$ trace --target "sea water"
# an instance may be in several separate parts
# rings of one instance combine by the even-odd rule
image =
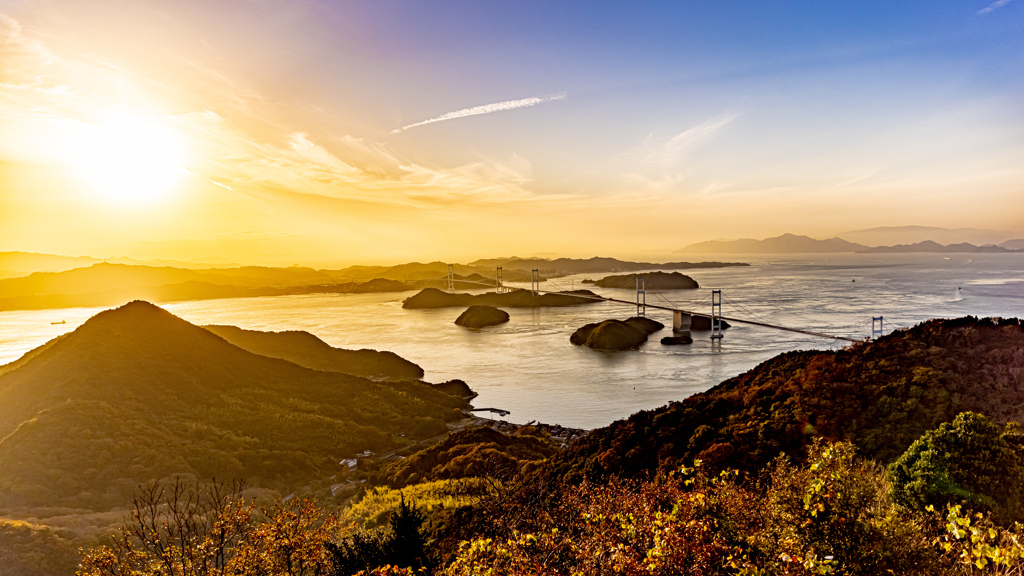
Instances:
[[[694,332],[691,346],[662,346],[659,339],[671,334],[671,312],[648,307],[645,315],[669,326],[635,351],[603,352],[569,344],[569,336],[581,325],[610,318],[624,319],[637,313],[636,306],[604,302],[564,308],[508,309],[510,322],[476,331],[453,324],[462,309],[405,310],[400,306],[411,293],[314,295],[211,300],[162,304],[165,309],[195,324],[229,324],[256,330],[307,330],[335,347],[391,350],[423,367],[429,382],[463,379],[479,394],[473,405],[509,410],[508,420],[519,423],[534,421],[583,428],[599,427],[643,409],[651,409],[707,389],[782,352],[803,349],[838,349],[848,342],[735,323],[721,340],[711,340],[709,332]],[[741,255],[728,258],[753,264],[747,267],[684,270],[702,286],[697,290],[647,290],[646,303],[710,313],[711,289],[723,290],[722,315],[864,340],[871,335],[872,317],[883,317],[885,332],[936,317],[983,316],[1024,317],[1024,254],[833,254],[825,255]],[[76,309],[0,312],[0,365],[14,360],[27,351],[78,326],[101,309]],[[606,296],[635,302],[635,288],[596,288],[582,280],[602,278],[603,273],[556,278],[541,284],[541,290],[587,288]],[[723,255],[706,255],[700,260],[723,260]]]

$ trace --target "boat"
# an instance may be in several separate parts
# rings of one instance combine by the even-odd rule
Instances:
[[[58,322],[51,322],[51,325],[61,325],[66,324],[66,320],[62,320]]]

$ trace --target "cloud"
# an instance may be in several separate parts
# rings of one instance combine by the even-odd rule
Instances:
[[[693,182],[693,164],[689,160],[689,156],[738,117],[738,113],[725,113],[707,120],[672,136],[661,136],[649,135],[640,146],[620,154],[610,166],[609,181],[618,181],[622,188],[645,191],[653,195],[667,194],[679,191],[684,181],[690,180],[689,190],[693,192],[710,186],[717,188],[722,184],[713,182]]]
[[[977,15],[984,15],[992,12],[1010,3],[1013,0],[998,0],[981,9],[976,12]]]
[[[393,135],[415,127],[433,123],[471,116],[512,110],[522,108],[535,106],[539,104],[566,99],[567,95],[562,94],[550,97],[533,97],[517,100],[507,101],[483,105],[450,112],[434,118],[411,124],[392,130]]]
[[[687,154],[738,117],[738,114],[726,114],[708,120],[694,127],[688,129],[667,140],[649,137],[643,148],[647,163],[660,167],[671,167],[678,164]]]
[[[218,135],[214,144],[197,157],[191,170],[220,186],[274,202],[297,202],[307,205],[319,198],[330,202],[317,205],[392,214],[407,212],[424,216],[423,212],[455,206],[461,209],[521,202],[534,197],[524,188],[532,179],[532,165],[517,155],[506,161],[483,160],[450,167],[440,167],[410,160],[385,144],[351,136],[315,138],[305,133],[292,133],[279,144],[255,139],[231,126],[227,120],[211,113],[187,121],[195,126],[204,126],[199,132]]]

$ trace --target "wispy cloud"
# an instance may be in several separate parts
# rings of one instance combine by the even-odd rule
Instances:
[[[532,97],[518,100],[506,101],[467,108],[447,113],[437,117],[408,125],[392,130],[393,135],[412,128],[428,124],[465,117],[512,110],[522,108],[535,106],[539,104],[566,99],[568,95],[561,94],[549,97]]]
[[[738,117],[738,114],[732,113],[710,119],[697,126],[687,129],[666,141],[649,137],[644,146],[644,151],[647,163],[661,167],[671,167],[681,161],[687,153],[700,145],[714,134],[729,124]]]
[[[987,14],[1004,6],[1010,3],[1013,0],[996,0],[996,1],[981,9],[976,12],[977,15],[983,15]]]
[[[655,195],[678,192],[685,181],[691,181],[686,189],[691,192],[711,184],[692,182],[694,164],[690,159],[691,154],[702,147],[717,134],[739,117],[739,113],[729,112],[714,117],[671,136],[649,135],[640,146],[626,151],[618,156],[612,164],[609,179],[616,179],[622,187],[634,190],[643,190]]]

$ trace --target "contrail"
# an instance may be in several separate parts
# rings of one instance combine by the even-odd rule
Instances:
[[[567,95],[560,94],[552,97],[534,97],[517,100],[507,101],[477,106],[443,114],[437,117],[401,127],[391,131],[393,135],[417,126],[470,116],[512,110],[520,108],[529,107],[548,102],[567,99]]]
[[[1013,0],[997,0],[984,8],[976,12],[976,14],[981,15],[987,14],[1006,5]]]

